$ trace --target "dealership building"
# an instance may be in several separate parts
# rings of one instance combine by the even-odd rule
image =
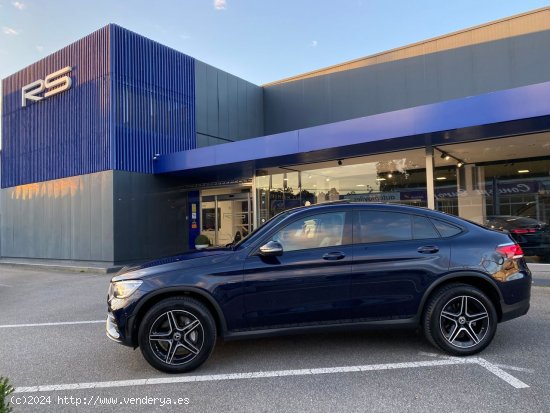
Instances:
[[[196,236],[205,234],[213,245],[224,245],[244,235],[280,211],[302,205],[345,199],[368,202],[388,202],[428,207],[484,223],[507,217],[526,217],[550,224],[550,8],[544,8],[264,85],[253,84],[116,25],[108,25],[2,80],[1,216],[0,254],[4,259],[94,261],[109,265],[170,255],[193,248]],[[534,262],[550,262],[550,244],[532,253]]]

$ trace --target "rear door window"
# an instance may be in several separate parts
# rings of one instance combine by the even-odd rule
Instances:
[[[372,210],[355,211],[355,220],[354,243],[374,243],[396,241],[413,240],[411,216],[407,214]]]

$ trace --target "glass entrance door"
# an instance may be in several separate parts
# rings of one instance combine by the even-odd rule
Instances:
[[[209,239],[212,246],[224,246],[242,238],[252,231],[253,213],[252,208],[250,191],[240,193],[213,195],[207,195],[202,197],[201,202],[201,234],[206,235]]]

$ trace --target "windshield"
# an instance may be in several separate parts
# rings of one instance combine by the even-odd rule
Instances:
[[[262,233],[267,229],[275,225],[281,221],[289,215],[290,211],[283,211],[268,220],[248,234],[248,235],[236,243],[231,246],[235,249],[241,248],[245,248],[255,239],[257,234]]]

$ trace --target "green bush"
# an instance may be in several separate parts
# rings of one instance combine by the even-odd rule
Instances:
[[[210,245],[210,242],[208,238],[204,235],[201,234],[197,236],[195,240],[195,245]]]
[[[15,388],[10,384],[8,379],[0,376],[0,413],[9,413],[13,412],[13,408],[10,403],[8,399],[9,395],[13,393]]]

